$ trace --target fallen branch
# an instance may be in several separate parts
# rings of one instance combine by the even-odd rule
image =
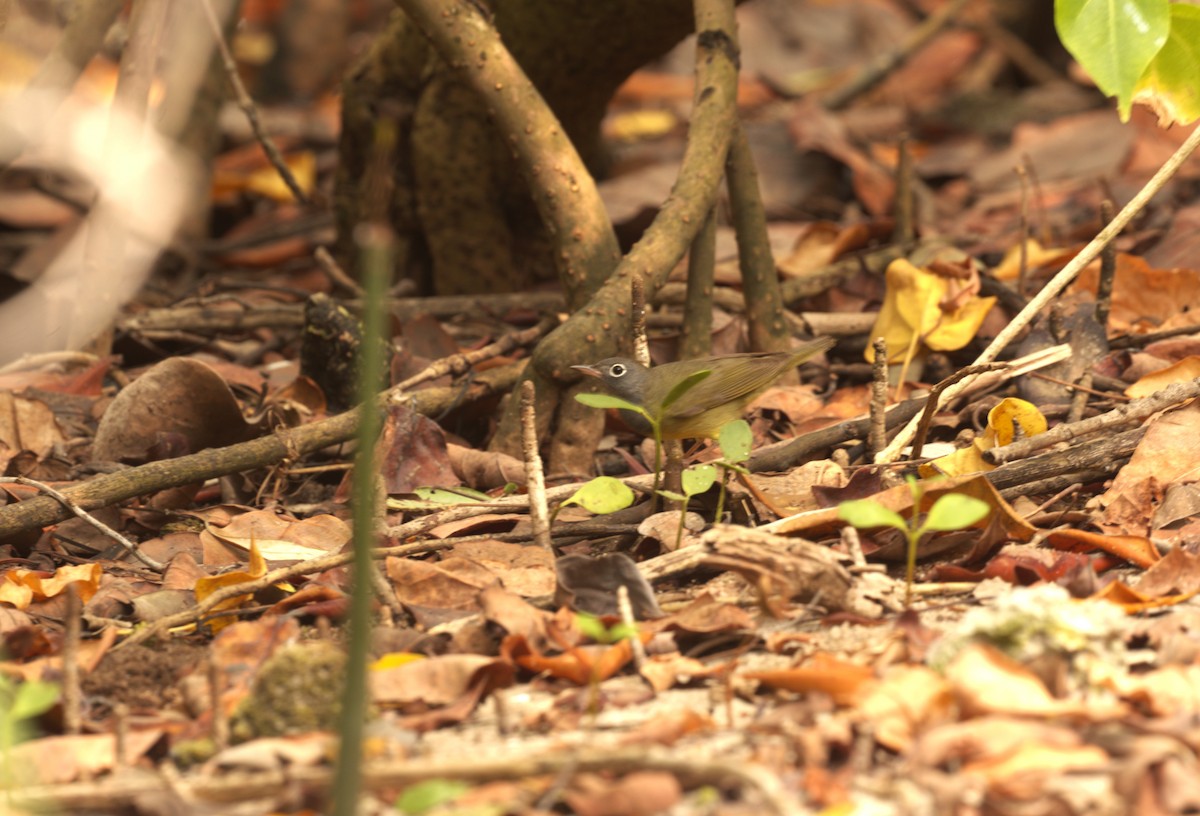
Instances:
[[[329,418],[228,447],[203,450],[187,456],[155,462],[101,476],[60,491],[70,502],[87,511],[145,494],[278,463],[287,459],[296,459],[326,447],[348,441],[356,435],[360,409],[354,409]],[[439,360],[417,376],[379,395],[372,407],[379,411],[401,394],[417,413],[434,416],[464,398],[463,388],[430,388],[407,393],[415,384],[449,373],[462,373],[477,362],[500,355],[531,342],[546,333],[555,321],[548,319],[529,329],[510,335],[479,350]],[[0,508],[0,537],[53,524],[72,516],[72,512],[51,496],[40,496]],[[479,374],[465,391],[467,400],[510,389],[524,364],[501,367]]]

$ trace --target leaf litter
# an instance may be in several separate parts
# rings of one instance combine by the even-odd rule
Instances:
[[[1184,812],[1198,804],[1196,743],[1186,724],[1198,711],[1193,407],[1172,408],[1083,438],[1099,450],[1140,422],[1145,431],[1126,447],[1086,460],[1078,440],[1041,454],[1039,469],[990,464],[982,451],[1033,433],[1003,383],[933,417],[931,437],[973,452],[968,473],[926,490],[972,494],[993,508],[987,523],[920,541],[915,607],[903,610],[903,539],[881,529],[851,530],[836,520],[841,500],[871,497],[905,518],[916,511],[909,488],[867,473],[862,452],[839,437],[780,477],[750,476],[769,499],[733,485],[733,524],[688,530],[675,550],[676,512],[647,519],[646,481],[627,510],[585,493],[554,519],[555,554],[534,546],[521,502],[522,463],[484,449],[499,412],[495,394],[472,397],[448,373],[433,385],[457,391],[433,420],[407,405],[390,406],[381,451],[390,509],[377,576],[368,760],[382,769],[376,797],[445,777],[469,782],[447,794],[456,805],[535,813],[543,800],[580,814],[802,812],[877,806],[896,812],[947,812],[969,800],[998,811],[1055,800],[1064,812]],[[166,569],[149,570],[80,518],[0,538],[0,676],[51,696],[69,659],[82,671],[83,704],[62,695],[53,711],[24,712],[0,685],[0,728],[33,727],[8,758],[36,781],[20,802],[118,811],[167,786],[137,770],[178,768],[194,796],[211,796],[231,773],[287,769],[311,792],[326,780],[348,577],[345,473],[353,451],[343,439],[302,457],[257,461],[161,490],[153,483],[88,508]],[[846,324],[823,388],[779,386],[751,409],[754,450],[861,415],[870,401],[862,339],[883,333],[911,379],[932,385],[970,360],[971,343],[990,339],[1013,313],[988,290],[991,275],[1031,292],[1098,230],[1100,189],[1125,201],[1182,137],[1156,130],[1142,111],[1121,127],[1109,107],[1039,113],[1028,84],[1001,123],[955,119],[949,112],[989,89],[963,70],[995,47],[985,28],[951,31],[846,112],[780,96],[808,67],[781,60],[743,79],[742,109],[787,177],[803,161],[805,185],[774,190],[767,206],[784,276],[803,283],[887,239],[895,196],[895,123],[912,121],[919,223],[972,255],[879,269],[858,267],[798,303],[805,321],[877,314],[878,326]],[[66,488],[92,475],[223,448],[325,417],[325,397],[295,364],[304,295],[329,286],[308,255],[329,233],[319,220],[287,237],[271,233],[301,218],[245,138],[220,161],[214,213],[232,226],[211,249],[203,290],[165,302],[144,292],[117,318],[119,354],[0,372],[0,449],[8,508],[40,493],[20,476]],[[1119,239],[1106,349],[1089,355],[1093,416],[1195,377],[1191,208],[1163,201]],[[614,213],[655,211],[681,146],[675,80],[645,70],[617,96],[607,130],[625,140],[614,151]],[[394,382],[448,354],[476,348],[532,324],[530,312],[505,307],[398,320],[411,357],[395,361]],[[22,188],[0,194],[0,220],[12,231],[61,228],[64,213]],[[293,139],[288,160],[319,187],[333,153],[327,139]],[[622,476],[638,455],[636,441],[614,421],[600,467]],[[862,49],[835,43],[854,27],[834,9],[810,3],[795,18],[834,20],[824,47],[845,57]],[[1040,390],[1035,411],[1052,425],[1070,424],[1070,389]],[[718,348],[743,351],[744,315],[719,306]],[[1066,316],[1095,298],[1099,263],[1060,298]],[[1071,318],[1040,342],[1088,349]],[[877,34],[905,17],[905,3],[882,2]],[[1171,190],[1182,202],[1200,164],[1189,162]],[[712,521],[713,495],[701,495],[686,518]],[[66,733],[62,711],[81,704],[83,733]],[[268,788],[263,812],[288,808],[287,791]],[[73,639],[64,623],[78,602],[86,636]],[[743,12],[762,29],[778,8]],[[662,333],[679,324],[664,308]]]

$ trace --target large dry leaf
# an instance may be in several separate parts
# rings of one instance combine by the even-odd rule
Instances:
[[[143,460],[157,450],[179,455],[213,447],[221,447],[245,440],[250,435],[238,404],[226,383],[207,364],[188,358],[174,357],[157,364],[117,395],[101,419],[93,448],[93,457],[102,461]]]

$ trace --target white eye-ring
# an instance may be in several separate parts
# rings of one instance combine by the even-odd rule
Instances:
[[[623,377],[627,372],[627,368],[624,364],[616,363],[609,367],[609,375],[615,378]]]

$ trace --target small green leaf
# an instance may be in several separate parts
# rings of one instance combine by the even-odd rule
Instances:
[[[583,635],[596,642],[600,643],[607,642],[609,630],[597,616],[592,615],[585,613],[577,613],[575,617],[576,626]]]
[[[663,412],[677,401],[690,390],[713,373],[711,369],[704,369],[691,374],[675,385],[666,396],[663,400],[660,407]]]
[[[613,408],[643,412],[640,407],[626,400],[609,394],[595,393],[580,393],[575,395],[575,400],[589,407],[604,409]]]
[[[417,782],[405,788],[396,801],[395,807],[408,816],[420,816],[442,805],[452,802],[470,789],[471,785],[467,781],[436,778]]]
[[[749,458],[753,441],[752,432],[748,423],[742,419],[738,419],[725,424],[719,431],[718,441],[725,460],[732,463],[743,462]]]
[[[59,698],[60,690],[58,684],[39,681],[30,681],[19,684],[8,715],[17,720],[27,719],[38,716],[52,708]]]
[[[892,527],[906,532],[908,528],[907,522],[897,513],[872,500],[854,500],[845,502],[839,505],[838,512],[839,518],[858,528],[863,529],[877,527]]]
[[[1135,86],[1149,64],[1167,40],[1170,25],[1170,0],[1055,0],[1055,27],[1064,46],[1088,73],[1105,94],[1116,97],[1121,120],[1128,121]]]
[[[577,504],[598,515],[616,512],[632,505],[635,498],[634,492],[624,483],[614,477],[602,476],[593,479],[583,485],[571,496],[562,502],[562,506]]]
[[[931,508],[922,526],[924,531],[937,531],[960,530],[969,527],[989,514],[991,509],[987,502],[968,496],[955,493],[947,493],[939,498]]]
[[[711,464],[693,466],[681,472],[681,487],[687,496],[694,496],[705,492],[716,482],[717,470],[715,466]]]

